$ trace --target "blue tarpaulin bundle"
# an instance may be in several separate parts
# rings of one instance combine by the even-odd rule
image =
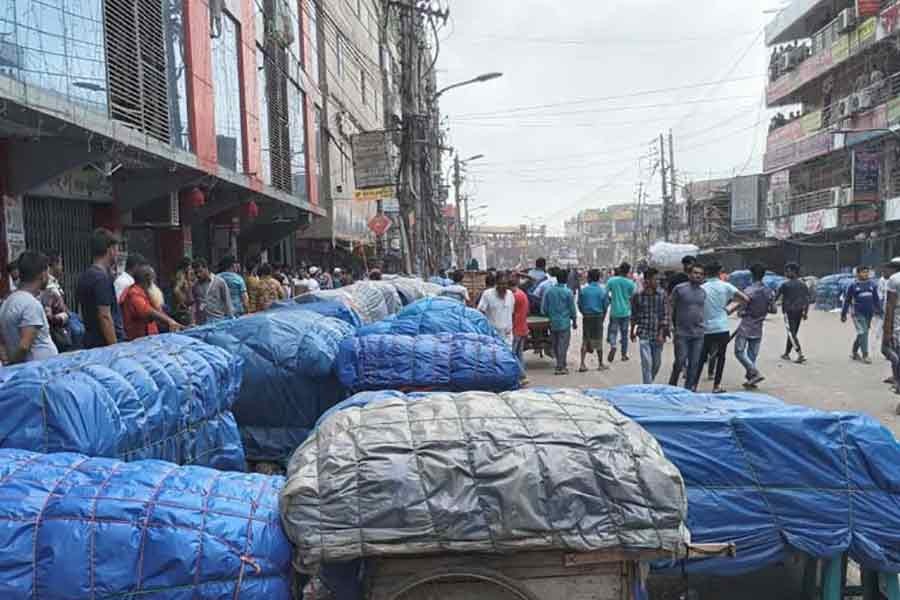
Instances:
[[[0,595],[5,600],[92,600],[104,598],[144,598],[156,600],[214,599],[267,600],[291,600],[291,544],[283,532],[277,497],[284,485],[283,478],[222,472],[200,467],[179,467],[167,462],[152,460],[128,463],[70,453],[40,454],[3,448],[0,454]]]
[[[497,337],[496,331],[483,314],[451,298],[434,297],[420,300],[403,308],[396,316],[360,328],[356,334],[361,336],[379,334],[406,335],[423,335],[450,333],[470,333]]]
[[[310,294],[306,294],[297,297],[291,300],[286,300],[277,302],[272,305],[271,309],[301,308],[318,314],[323,316],[335,318],[343,321],[349,324],[355,329],[361,326],[362,322],[358,314],[350,307],[340,302],[333,300],[324,300]]]
[[[830,413],[799,406],[791,406],[769,396],[743,393],[718,395],[696,394],[668,386],[630,386],[585,392],[608,401],[655,436],[669,460],[681,471],[688,489],[688,525],[695,543],[736,542],[736,558],[691,559],[686,566],[690,572],[728,576],[749,572],[784,559],[791,548],[819,558],[830,558],[846,552],[865,569],[900,572],[900,446],[894,436],[874,419],[858,414]]]
[[[841,298],[855,278],[851,273],[840,273],[823,277],[818,280],[816,287],[816,308],[822,310],[832,310],[836,308],[840,308],[842,304]]]
[[[507,344],[497,338],[472,334],[412,335],[376,335],[347,337],[342,344],[336,364],[337,375],[342,385],[350,391],[397,389],[406,390],[483,391],[499,392],[517,389],[521,375],[520,363]]]
[[[233,409],[243,439],[248,461],[284,461],[304,438],[323,410],[344,397],[332,375],[333,366],[341,341],[352,333],[352,327],[345,322],[307,311],[299,306],[261,313],[239,319],[223,321],[188,331],[188,335],[228,351],[243,358],[243,383]]]
[[[744,290],[752,284],[752,275],[749,270],[740,270],[732,272],[729,276],[729,282],[740,290]],[[776,292],[787,279],[768,270],[763,277],[763,285]]]
[[[231,409],[241,383],[241,359],[223,350],[181,335],[161,335],[99,349],[78,352],[4,369],[0,374],[0,446],[44,452],[75,452],[130,461],[151,458],[161,459],[180,464],[192,463],[224,469],[243,470],[245,461],[237,428]]]

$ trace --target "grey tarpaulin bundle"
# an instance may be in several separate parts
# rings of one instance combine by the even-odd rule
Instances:
[[[322,563],[374,556],[466,552],[507,552],[550,549],[586,551],[614,548],[680,552],[690,536],[684,525],[687,507],[684,483],[678,470],[665,458],[657,442],[645,430],[604,401],[588,398],[577,391],[526,390],[495,395],[487,392],[402,394],[398,392],[361,393],[324,414],[316,429],[292,457],[280,503],[287,534],[296,546],[295,565],[300,571],[315,572]]]
[[[385,318],[390,314],[384,295],[376,286],[371,284],[375,282],[362,281],[337,289],[316,291],[309,295],[321,299],[341,302],[356,312],[360,317],[363,324],[369,324]]]
[[[67,354],[0,370],[0,446],[47,452],[69,451],[124,460],[161,459],[181,464],[193,463],[224,469],[244,470],[245,462],[239,434],[231,410],[241,384],[241,359],[223,350],[184,336],[172,334],[145,338],[125,344]]]
[[[7,600],[93,600],[119,598],[166,600],[200,599],[290,600],[292,576],[290,566],[291,547],[281,527],[277,502],[283,478],[223,472],[200,467],[181,467],[161,461],[123,462],[68,453],[43,455],[22,450],[1,449],[0,457],[0,598]]]

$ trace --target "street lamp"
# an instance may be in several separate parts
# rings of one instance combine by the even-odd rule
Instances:
[[[490,72],[478,76],[474,78],[447,86],[436,92],[432,97],[432,102],[436,101],[439,97],[449,90],[477,83],[481,83],[502,77],[504,73],[498,72]]]
[[[464,229],[462,225],[461,198],[461,191],[460,191],[462,180],[461,167],[466,164],[473,161],[485,158],[485,154],[476,154],[464,160],[459,159],[458,152],[454,159],[454,181],[456,201],[457,222],[458,236],[458,245],[463,253],[463,260],[467,260],[468,248],[468,240],[469,218],[468,195],[465,199],[465,213],[466,215]]]

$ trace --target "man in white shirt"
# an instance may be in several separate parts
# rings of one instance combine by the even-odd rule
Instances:
[[[515,301],[513,293],[509,290],[505,276],[499,275],[497,279],[495,287],[484,290],[479,301],[478,310],[485,314],[488,320],[494,327],[502,338],[512,344],[513,314]]]
[[[442,288],[439,294],[440,296],[447,297],[457,300],[465,304],[469,304],[470,298],[468,290],[462,283],[464,279],[464,272],[457,270],[452,273],[451,276],[452,284]]]
[[[141,255],[137,253],[132,253],[127,256],[124,271],[115,278],[114,285],[117,303],[121,304],[124,298],[125,293],[135,282],[133,275],[138,268],[149,264],[147,260]]]

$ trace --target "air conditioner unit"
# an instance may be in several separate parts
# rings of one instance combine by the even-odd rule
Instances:
[[[854,28],[856,24],[856,15],[855,8],[851,7],[845,9],[839,13],[837,19],[836,19],[838,31],[842,33],[846,32]]]
[[[848,187],[837,187],[833,188],[834,198],[834,205],[841,207],[848,206],[853,203],[853,198],[852,189]]]
[[[856,112],[868,110],[873,107],[873,97],[871,91],[866,90],[855,93],[854,95],[856,107]]]
[[[835,107],[834,112],[837,118],[844,118],[849,117],[852,113],[851,107],[851,103],[852,95],[847,97],[839,99]]]

